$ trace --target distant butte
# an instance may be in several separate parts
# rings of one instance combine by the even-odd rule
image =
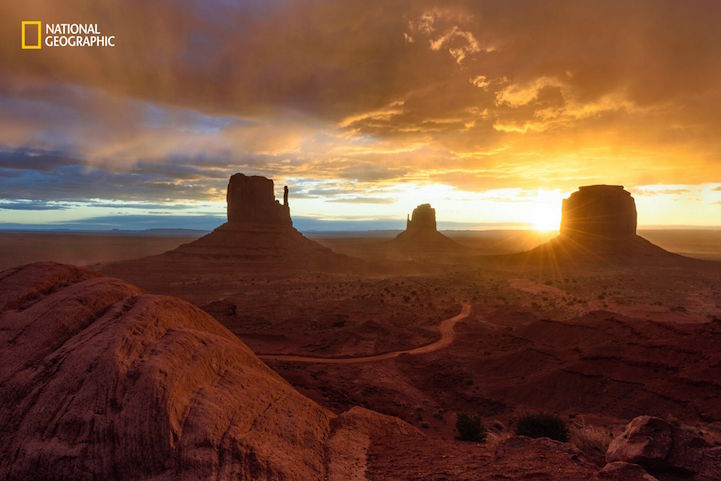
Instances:
[[[637,214],[635,202],[631,194],[619,185],[592,185],[590,186],[583,186],[563,201],[562,211],[561,236],[575,238],[590,237],[600,239],[627,239],[636,236]]]
[[[436,216],[436,212],[429,203],[418,205],[412,212],[412,217],[407,217],[407,222],[406,231],[410,232],[427,231],[437,231]]]
[[[468,249],[437,231],[436,215],[436,211],[430,204],[426,203],[418,206],[414,209],[411,215],[407,217],[407,221],[406,230],[400,234],[390,242],[390,248],[402,254],[415,255],[421,255],[425,253],[436,253],[440,252],[457,254]]]
[[[230,177],[226,195],[227,205],[227,221],[233,223],[262,223],[292,226],[292,222],[288,202],[288,187],[284,186],[284,201],[281,205],[274,197],[274,180],[259,176],[247,176],[241,173],[236,173]]]
[[[637,212],[635,202],[631,194],[620,185],[592,185],[581,187],[563,201],[560,235],[553,239],[527,252],[487,260],[491,262],[519,262],[523,265],[546,265],[550,268],[575,264],[584,265],[596,263],[605,264],[617,264],[622,263],[631,265],[669,263],[679,264],[696,263],[697,261],[666,251],[637,235]]]
[[[249,272],[261,272],[272,275],[285,275],[300,271],[337,271],[360,270],[368,268],[368,264],[358,259],[339,254],[306,237],[293,227],[288,200],[289,190],[285,186],[283,204],[275,200],[273,180],[262,176],[247,176],[238,172],[230,177],[227,190],[227,221],[205,236],[163,254],[130,261],[123,261],[102,266],[103,272],[126,279],[148,289],[163,290],[166,278],[174,278],[178,284],[183,279],[191,279],[201,274],[205,277],[219,278]]]

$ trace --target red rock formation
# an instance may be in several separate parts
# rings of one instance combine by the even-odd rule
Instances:
[[[241,173],[236,173],[230,178],[227,190],[227,216],[228,222],[239,223],[255,223],[285,225],[292,225],[288,203],[288,191],[286,186],[284,189],[284,201],[282,205],[275,199],[273,180],[260,176],[247,176]]]
[[[203,311],[177,298],[147,294],[123,281],[70,266],[51,263],[38,263],[0,272],[0,480],[34,480],[103,479],[149,481],[231,480],[344,481],[364,478],[367,466],[376,460],[368,455],[373,444],[386,439],[409,439],[422,446],[425,436],[403,421],[357,407],[337,416],[299,393],[260,360],[238,338]]]
[[[280,204],[274,197],[273,180],[258,176],[246,176],[240,172],[231,176],[228,186],[227,196],[228,222],[220,226],[208,235],[168,253],[170,257],[180,258],[189,256],[202,258],[209,261],[214,260],[260,266],[265,269],[270,265],[279,264],[285,267],[295,267],[332,269],[333,262],[340,268],[348,259],[309,239],[293,228],[288,203],[288,188],[284,187],[284,204]]]
[[[528,267],[555,270],[560,266],[597,264],[620,263],[632,265],[659,264],[696,265],[701,262],[668,252],[636,234],[637,214],[634,198],[622,186],[604,185],[582,186],[563,201],[561,228],[559,236],[529,251],[515,255],[498,257],[487,261],[493,263],[513,263]]]
[[[437,231],[436,220],[436,211],[432,208],[430,204],[426,203],[418,206],[414,209],[410,218],[407,218],[407,224],[406,231]]]
[[[658,481],[657,478],[649,474],[640,466],[636,464],[617,461],[605,465],[599,472],[595,478],[599,481]]]
[[[568,198],[563,201],[561,228],[561,235],[571,237],[589,237],[597,239],[609,239],[630,238],[636,235],[637,213],[634,199],[622,186],[612,185],[594,185],[590,186],[582,186]]]
[[[641,416],[632,420],[628,425],[623,435],[614,439],[608,449],[606,457],[608,462],[621,461],[647,466],[659,466],[663,464],[670,453],[673,443],[673,426],[669,423],[662,419],[649,416]]]
[[[323,478],[325,470],[324,447],[333,414],[300,394],[260,361],[238,338],[203,311],[179,299],[147,294],[121,281],[68,266],[46,263],[27,266],[0,273],[0,475],[0,479],[155,479],[274,479],[307,480]]]
[[[369,268],[363,261],[339,254],[304,236],[292,226],[288,202],[287,187],[284,191],[284,204],[277,203],[273,193],[273,181],[264,177],[233,174],[228,185],[227,198],[228,221],[203,237],[160,255],[135,260],[118,262],[106,265],[101,268],[107,274],[120,277],[148,289],[161,292],[168,279],[178,281],[202,275],[206,278],[233,275],[243,272],[258,271],[286,274],[298,270],[333,271],[361,270]]]
[[[429,204],[421,204],[414,209],[411,216],[407,218],[407,228],[389,243],[389,248],[398,254],[414,256],[439,252],[457,254],[465,253],[466,249],[451,239],[437,231],[436,216],[436,210]]]
[[[610,463],[620,462],[636,464],[666,480],[666,475],[677,476],[697,481],[709,481],[721,479],[721,447],[711,447],[692,427],[676,426],[660,418],[649,416],[638,416],[630,422],[623,433],[612,441],[606,454],[606,460]]]
[[[561,481],[590,479],[597,469],[570,446],[545,439],[510,438],[490,447],[427,436],[399,420],[354,407],[338,417],[298,393],[265,365],[238,339],[200,309],[174,298],[147,294],[120,280],[68,266],[42,263],[0,272],[0,480],[103,479],[157,481],[211,479],[343,481],[359,479],[453,479],[464,480],[541,477]],[[712,448],[702,460],[711,470],[714,458]]]

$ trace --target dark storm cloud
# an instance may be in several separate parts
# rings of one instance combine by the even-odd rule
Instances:
[[[89,53],[80,49],[47,49],[30,58],[11,41],[2,42],[1,51],[8,71],[87,84],[138,97],[215,112],[238,113],[261,112],[271,108],[290,108],[337,120],[408,98],[412,106],[404,113],[405,121],[413,126],[434,116],[457,113],[466,105],[492,106],[505,84],[520,85],[545,77],[559,79],[580,102],[589,102],[620,89],[636,103],[646,105],[715,88],[721,65],[719,57],[721,7],[715,1],[527,1],[510,3],[506,1],[308,1],[255,3],[219,1],[189,2],[125,0],[105,3],[73,0],[63,2],[37,1],[3,2],[4,18],[12,20],[33,15],[60,20],[79,10],[118,36],[118,47]],[[490,92],[484,93],[470,81],[481,75],[487,79]]]
[[[0,172],[6,169],[11,169],[16,174],[3,180],[1,196],[8,199],[25,199],[39,201],[71,201],[79,199],[113,199],[147,201],[173,200],[182,198],[202,200],[214,197],[208,191],[212,188],[223,188],[226,181],[225,174],[217,178],[203,177],[203,181],[182,183],[176,180],[177,171],[175,163],[169,163],[166,170],[157,168],[145,170],[139,167],[129,172],[115,171],[86,165],[73,161],[55,153],[44,153],[22,149],[17,151],[4,151],[0,157]],[[48,159],[64,159],[51,169],[41,168]],[[38,160],[40,167],[35,164]]]
[[[0,171],[5,169],[22,170],[50,171],[62,166],[75,165],[82,163],[77,159],[71,158],[60,152],[48,152],[36,149],[26,148],[21,148],[16,150],[0,150]]]

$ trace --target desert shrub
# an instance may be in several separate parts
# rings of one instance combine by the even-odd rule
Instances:
[[[605,455],[612,438],[609,432],[600,428],[581,424],[576,426],[571,427],[569,434],[570,442],[573,445],[586,455],[591,460],[600,465],[605,464]]]
[[[456,423],[457,439],[465,441],[485,442],[487,433],[486,429],[478,415],[463,412],[459,412],[456,417]]]
[[[568,441],[568,429],[564,420],[559,416],[555,414],[539,413],[523,415],[518,421],[516,428],[516,434],[535,438],[546,437],[559,441],[564,442]]]
[[[490,428],[491,430],[496,432],[499,433],[504,432],[506,428],[502,422],[498,420],[495,420],[491,423]]]

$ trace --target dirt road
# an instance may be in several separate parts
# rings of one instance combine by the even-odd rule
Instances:
[[[440,323],[439,330],[441,335],[440,339],[431,343],[408,350],[393,351],[375,355],[356,357],[319,357],[295,355],[271,354],[261,355],[257,356],[264,360],[329,364],[347,364],[364,363],[381,361],[395,358],[403,354],[415,355],[433,352],[445,348],[451,344],[455,337],[454,327],[456,323],[468,317],[471,311],[471,304],[463,304],[461,312],[455,316],[444,320]]]

